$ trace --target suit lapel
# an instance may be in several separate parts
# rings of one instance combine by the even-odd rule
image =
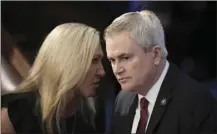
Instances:
[[[165,111],[168,105],[172,98],[172,88],[175,82],[175,79],[177,75],[177,67],[176,69],[175,65],[170,64],[169,71],[168,69],[167,75],[166,75],[161,87],[156,101],[155,104],[150,120],[146,133],[147,134],[153,134],[155,130],[160,122]]]

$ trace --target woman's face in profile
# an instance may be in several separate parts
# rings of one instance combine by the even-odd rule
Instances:
[[[105,74],[104,69],[102,65],[102,62],[101,61],[103,57],[103,53],[101,47],[98,47],[96,50],[96,51],[92,60],[92,62],[90,68],[84,81],[79,88],[80,91],[79,92],[83,95],[81,96],[89,97],[94,96],[96,91],[96,89],[99,85],[100,78],[104,76]]]

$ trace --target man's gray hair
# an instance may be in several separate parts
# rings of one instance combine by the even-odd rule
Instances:
[[[142,10],[144,11],[136,12],[132,12],[126,13],[122,15],[117,18],[106,28],[104,32],[104,36],[105,38],[113,36],[115,34],[117,34],[123,32],[129,32],[131,37],[140,45],[144,48],[147,49],[151,47],[152,46],[158,45],[159,46],[163,49],[162,50],[163,57],[167,57],[168,53],[165,44],[164,30],[160,21],[156,15],[152,12],[148,10]]]

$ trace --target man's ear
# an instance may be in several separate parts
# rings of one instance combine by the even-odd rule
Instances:
[[[157,65],[159,65],[162,58],[162,48],[159,46],[153,46],[152,49],[153,56],[154,60],[154,64]]]

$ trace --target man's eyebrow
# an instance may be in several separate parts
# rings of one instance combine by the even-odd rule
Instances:
[[[120,57],[118,58],[123,57],[128,55],[130,54],[124,53],[121,54],[116,57]]]
[[[107,56],[108,59],[112,59],[118,57],[119,58],[129,55],[128,53],[122,53],[114,57],[111,57]]]

